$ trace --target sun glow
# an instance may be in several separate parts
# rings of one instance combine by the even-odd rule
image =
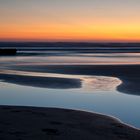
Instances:
[[[33,24],[26,26],[22,25],[20,26],[16,26],[16,25],[11,28],[8,28],[8,26],[0,29],[0,39],[21,40],[50,40],[54,41],[61,40],[71,40],[75,41],[86,40],[90,41],[94,40],[103,41],[113,40],[118,41],[135,41],[140,40],[140,28],[139,24],[122,24],[120,25],[116,23],[113,24],[105,23],[106,24],[102,23],[92,24],[88,23],[84,25],[83,24],[71,25],[43,25],[43,22],[42,25],[38,26],[32,25]]]
[[[73,0],[67,2],[62,0],[56,1],[49,0],[47,1],[42,0],[40,1],[36,1],[30,0],[29,2],[19,1],[15,0],[15,2],[11,3],[12,2],[7,0],[7,2],[0,2],[0,20],[1,18],[0,27],[0,40],[40,40],[45,41],[49,40],[54,41],[140,41],[140,20],[139,13],[140,11],[139,2],[127,0],[127,5],[124,0],[123,2],[119,0],[110,2],[110,0],[105,0],[104,2],[92,1],[88,1],[90,0],[85,1],[81,0],[76,2]]]

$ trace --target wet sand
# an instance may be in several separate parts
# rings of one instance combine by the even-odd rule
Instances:
[[[98,114],[80,111],[52,108],[43,108],[23,107],[19,107],[11,106],[13,107],[5,106],[0,106],[0,139],[3,140],[9,140],[7,139],[16,140],[44,140],[48,139],[55,140],[66,140],[64,139],[71,140],[106,140],[104,139],[111,140],[139,140],[140,138],[140,130],[136,129],[121,123],[119,120],[106,116]]]
[[[33,76],[27,76],[11,74],[0,74],[0,80],[4,81],[2,82],[12,83],[20,85],[36,87],[44,88],[61,89],[80,88],[81,86],[81,81],[80,79],[66,78],[49,77],[45,77]]]
[[[46,65],[48,66],[40,65],[37,66],[33,65],[27,65],[29,66],[23,65],[19,65],[21,66],[16,66],[9,68],[12,69],[23,71],[38,72],[40,72],[56,73],[65,74],[84,75],[88,75],[107,76],[115,77],[119,78],[122,82],[122,84],[117,87],[117,90],[124,93],[135,95],[140,95],[140,65]]]

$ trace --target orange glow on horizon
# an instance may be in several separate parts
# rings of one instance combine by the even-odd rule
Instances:
[[[28,41],[32,40],[39,41],[124,41],[131,42],[140,41],[140,0],[115,0],[117,1],[105,0],[101,1],[95,0],[41,0],[40,1],[36,0],[31,0],[27,1],[21,0],[22,1],[16,0],[13,1],[9,0],[0,1],[0,40],[21,40]]]
[[[26,25],[18,25],[20,26],[14,25],[9,26],[4,24],[4,28],[0,26],[0,40],[22,40],[26,41],[30,40],[45,41],[45,40],[52,41],[129,41],[140,41],[140,28],[139,24],[131,23],[105,23],[99,22],[101,23],[97,23],[91,24],[93,23],[87,23],[72,25],[66,25],[48,24],[48,25],[41,23],[43,24],[38,25],[32,24]]]

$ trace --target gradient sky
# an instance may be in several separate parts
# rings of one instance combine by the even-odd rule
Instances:
[[[25,40],[30,41],[28,40],[47,41],[140,41],[140,0],[0,0],[0,40]]]

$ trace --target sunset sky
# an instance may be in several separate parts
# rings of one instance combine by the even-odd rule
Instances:
[[[0,41],[13,41],[17,40],[26,41],[87,41],[140,41],[140,0],[0,0]]]

